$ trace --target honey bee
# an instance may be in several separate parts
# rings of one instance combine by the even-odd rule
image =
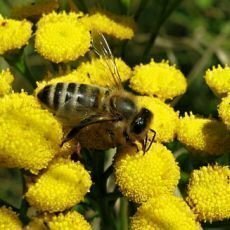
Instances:
[[[61,82],[47,85],[37,93],[37,97],[43,105],[44,105],[51,111],[68,126],[70,130],[62,141],[64,143],[74,138],[79,142],[81,147],[91,149],[105,150],[110,148],[132,144],[136,145],[136,141],[141,143],[143,152],[147,152],[154,140],[155,135],[155,131],[149,128],[153,115],[151,111],[146,108],[138,109],[135,98],[133,94],[125,91],[122,86],[121,79],[115,62],[114,57],[104,36],[97,32],[92,32],[92,47],[95,53],[101,57],[105,65],[109,70],[114,84],[114,88],[110,89],[88,84],[80,84],[72,82],[66,83]],[[151,140],[148,140],[148,130],[153,133]]]

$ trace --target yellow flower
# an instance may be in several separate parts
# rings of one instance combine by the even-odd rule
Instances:
[[[122,151],[118,156],[115,162],[115,172],[116,182],[120,188],[121,192],[129,199],[135,202],[139,203],[147,201],[150,198],[157,195],[162,194],[172,193],[177,185],[179,178],[179,169],[171,152],[165,147],[161,143],[156,143],[152,145],[150,150],[144,155],[142,151],[136,152],[136,148],[131,148],[125,147]]]
[[[138,208],[137,212],[131,220],[131,230],[159,230],[163,229],[178,230],[197,230],[201,229],[199,223],[195,221],[195,216],[185,202],[181,198],[165,194],[167,195],[162,195],[152,198],[143,204]]]
[[[173,140],[175,136],[177,130],[177,126],[179,121],[177,113],[173,110],[173,108],[156,98],[144,96],[138,96],[137,98],[137,102],[139,107],[144,107],[150,110],[153,114],[153,118],[150,127],[151,129],[155,130],[156,134],[156,140],[160,142],[168,142]]]
[[[188,187],[188,195],[187,200],[189,204],[193,210],[198,216],[199,220],[208,221],[210,222],[215,221],[222,220],[226,218],[230,218],[230,171],[229,167],[225,166],[220,166],[217,165],[213,166],[202,167],[198,170],[194,170],[191,176]]]
[[[25,229],[28,230],[44,230],[48,228],[48,229],[53,230],[70,230],[68,229],[75,230],[90,230],[92,229],[90,225],[84,218],[82,215],[75,211],[71,211],[64,214],[62,213],[56,216],[57,215],[52,216],[46,215],[43,217],[34,218],[26,227]]]
[[[52,230],[69,230],[67,229],[76,230],[90,230],[92,229],[89,223],[85,220],[83,216],[75,211],[71,211],[66,214],[62,214],[62,213],[57,216],[54,216],[51,221],[48,222],[49,229]]]
[[[42,211],[54,212],[61,211],[65,210],[73,206],[77,203],[83,200],[84,196],[88,191],[92,183],[89,174],[80,163],[76,163],[70,160],[66,159],[58,159],[50,165],[46,172],[40,176],[37,182],[29,187],[26,197],[29,203],[33,206]]]
[[[32,33],[32,25],[29,21],[25,20],[20,21],[11,19],[7,19],[3,18],[0,14],[0,54],[4,54],[7,51],[22,47],[22,46],[26,45]]]
[[[75,82],[79,84],[88,84],[95,85],[108,88],[114,87],[115,83],[114,82],[111,74],[108,68],[103,64],[103,60],[98,58],[94,59],[90,62],[86,62],[81,64],[77,69],[66,75],[55,78],[47,82],[43,81],[44,82],[38,82],[38,87],[35,92],[37,92],[45,86],[45,85],[60,82]],[[115,59],[118,68],[121,79],[123,82],[127,80],[130,76],[131,74],[131,70],[130,68],[125,62],[118,58]]]
[[[11,86],[11,82],[12,83],[14,78],[12,74],[11,74],[9,69],[5,69],[7,70],[2,70],[2,72],[0,74],[0,96],[2,96],[8,93],[12,90]]]
[[[85,27],[79,20],[82,15],[81,13],[77,14],[73,13],[66,14],[65,12],[59,13],[53,12],[44,16],[38,21],[35,42],[35,47],[38,52],[47,59],[52,61],[56,63],[65,62],[75,60],[79,57],[84,55],[88,50],[90,46],[90,33]]]
[[[28,169],[35,173],[38,170],[45,168],[50,160],[52,159],[58,150],[62,137],[62,130],[60,124],[55,119],[52,114],[45,110],[42,110],[39,103],[35,99],[35,98],[24,93],[16,93],[7,95],[0,99],[0,151],[0,167],[15,167]]]
[[[96,85],[104,87],[109,87],[114,86],[114,82],[111,73],[106,65],[105,61],[103,59],[97,58],[98,59],[94,59],[90,62],[86,62],[81,64],[77,69],[75,73],[78,79],[83,83]],[[116,58],[115,60],[121,79],[122,82],[128,80],[131,74],[131,70],[129,66],[122,60],[120,58]]]
[[[219,64],[218,67],[214,67],[213,65],[212,69],[208,69],[206,72],[205,77],[206,82],[208,85],[216,95],[222,96],[226,96],[229,91],[230,93],[230,68],[229,66],[221,67]]]
[[[230,93],[227,97],[223,98],[221,103],[220,104],[218,109],[219,115],[225,124],[227,125],[228,129],[230,129]]]
[[[135,24],[132,18],[127,16],[115,15],[109,12],[102,11],[98,11],[86,16],[81,19],[82,23],[86,25],[90,30],[96,30],[105,34],[113,36],[119,39],[130,39],[134,36],[134,32]]]
[[[3,230],[22,230],[22,224],[19,219],[17,214],[9,208],[4,207],[6,206],[1,206],[3,207],[0,207],[0,229]]]
[[[168,62],[162,61],[161,63],[157,63],[152,60],[149,64],[136,66],[134,69],[133,77],[130,80],[130,87],[137,92],[141,94],[157,96],[159,98],[163,100],[170,99],[182,94],[185,93],[187,87],[187,83],[185,78],[181,71],[175,68],[175,66],[169,66]]]
[[[184,144],[193,151],[197,152],[206,153],[213,155],[220,155],[230,151],[230,135],[224,124],[214,119],[202,118],[197,117],[192,114],[188,115],[186,113],[185,117],[181,118],[180,119],[177,134],[178,140]]]

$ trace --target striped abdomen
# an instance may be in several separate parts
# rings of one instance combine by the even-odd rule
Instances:
[[[101,97],[103,96],[105,89],[101,90],[103,89],[90,85],[73,83],[58,83],[54,84],[51,84],[44,87],[37,95],[38,99],[49,108],[55,110],[55,111],[67,104],[69,108],[69,109],[74,110],[79,107],[98,108],[100,103]]]

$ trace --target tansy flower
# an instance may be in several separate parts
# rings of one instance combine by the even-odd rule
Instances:
[[[228,129],[230,129],[230,93],[227,97],[223,98],[221,103],[220,104],[218,109],[219,115],[225,124],[227,125]]]
[[[171,152],[165,147],[161,144],[155,143],[145,155],[142,151],[137,152],[135,148],[129,148],[127,147],[122,150],[117,157],[114,167],[115,167],[115,172],[116,182],[120,188],[121,192],[129,199],[135,202],[139,203],[147,201],[150,198],[162,194],[172,193],[177,185],[179,178],[179,169],[177,165]]]
[[[105,34],[113,36],[119,39],[130,39],[134,36],[134,32],[135,24],[131,17],[116,15],[113,14],[109,12],[102,11],[98,11],[86,16],[82,18],[81,17],[81,22],[86,25],[89,29],[90,30],[96,30]]]
[[[22,47],[22,46],[26,45],[32,33],[32,25],[29,21],[25,20],[20,21],[11,19],[7,19],[3,18],[0,14],[0,54],[4,54],[7,51]]]
[[[40,105],[33,96],[30,96],[24,93],[16,93],[7,95],[0,99],[0,165],[3,167],[13,167],[29,169],[33,172],[45,168],[50,160],[52,159],[58,150],[63,136],[61,126],[49,112],[41,109]]]
[[[47,225],[50,230],[69,230],[67,229],[76,230],[90,230],[92,229],[90,225],[84,218],[82,215],[75,211],[71,211],[66,213],[65,214],[61,213],[57,216],[56,215],[52,216],[47,216],[47,215],[43,217],[35,218],[27,225],[25,229],[28,230],[40,230],[47,229]]]
[[[11,90],[11,83],[12,83],[14,78],[10,72],[10,70],[8,69],[4,70],[2,70],[0,74],[0,96],[2,96],[10,92]]]
[[[151,129],[155,130],[156,134],[156,140],[160,142],[167,142],[172,141],[175,135],[177,130],[177,126],[179,121],[177,113],[173,110],[173,108],[156,98],[144,96],[138,96],[137,98],[137,102],[139,107],[144,107],[150,110],[153,114],[153,118],[150,127]]]
[[[109,70],[106,65],[102,59],[96,58],[98,59],[94,59],[90,62],[86,62],[81,64],[77,69],[66,75],[55,78],[47,82],[43,81],[44,82],[38,82],[37,84],[38,86],[36,90],[36,93],[40,91],[45,85],[60,82],[75,82],[79,84],[87,84],[96,85],[98,86],[110,88],[115,86],[115,81],[114,83],[113,78]],[[125,62],[118,58],[116,58],[115,61],[122,81],[127,81],[131,74],[131,70],[130,68]]]
[[[131,220],[131,230],[152,230],[156,229],[185,230],[196,230],[201,229],[200,225],[195,221],[195,217],[194,215],[187,205],[181,198],[166,194],[167,195],[162,195],[152,198],[143,204],[138,208],[137,212]]]
[[[130,87],[137,92],[143,95],[153,95],[163,100],[172,99],[177,96],[185,93],[187,87],[187,83],[185,78],[181,71],[175,68],[175,66],[170,66],[168,62],[163,61],[160,63],[154,62],[152,59],[149,64],[136,66],[134,69],[133,77],[130,80]]]
[[[77,68],[76,73],[81,82],[90,84],[97,85],[104,87],[109,87],[114,86],[115,81],[114,83],[111,73],[104,60],[99,58],[95,58],[91,62],[87,62],[83,63]],[[121,81],[125,81],[128,80],[131,74],[131,70],[129,66],[122,60],[119,58],[115,58],[115,62],[117,66],[121,80]]]
[[[6,206],[1,206],[3,207],[0,207],[0,229],[3,230],[12,230],[10,229],[17,230],[21,230],[22,228],[22,224],[19,219],[17,214],[9,208],[4,207]]]
[[[52,221],[48,221],[48,225],[50,229],[51,230],[61,230],[65,229],[78,230],[90,230],[92,229],[89,223],[85,220],[83,216],[75,211],[71,211],[66,214],[62,214],[62,213],[57,216],[55,216],[50,220]]]
[[[38,52],[47,59],[52,61],[56,63],[65,62],[75,60],[79,57],[84,55],[88,50],[90,46],[90,33],[85,27],[79,20],[82,15],[81,13],[77,14],[73,13],[68,14],[64,12],[60,13],[53,12],[44,16],[38,21],[35,42],[35,47]]]
[[[208,85],[216,95],[222,96],[226,96],[227,93],[230,92],[230,68],[229,66],[221,67],[219,64],[218,67],[212,67],[212,69],[208,69],[205,74],[205,80]]]
[[[69,208],[73,206],[77,203],[83,200],[84,196],[88,191],[92,183],[89,174],[80,163],[76,163],[70,160],[64,159],[58,159],[50,165],[46,172],[42,174],[35,184],[29,186],[28,192],[26,194],[26,198],[30,204],[38,209],[38,210],[52,212],[62,211]]]
[[[199,220],[208,221],[210,222],[215,221],[222,220],[226,218],[230,218],[230,171],[229,167],[216,165],[214,166],[201,167],[199,170],[194,170],[189,181],[188,190],[188,195],[187,200],[192,209],[193,209],[194,213],[198,215]]]
[[[178,140],[184,144],[193,151],[207,153],[211,155],[220,155],[230,151],[230,135],[227,129],[223,123],[214,119],[203,118],[197,117],[192,114],[188,115],[186,113],[185,117],[181,117],[179,123],[177,134]]]

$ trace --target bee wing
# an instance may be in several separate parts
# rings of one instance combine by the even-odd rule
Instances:
[[[93,30],[92,32],[91,30],[92,40],[92,46],[94,50],[94,51],[98,56],[102,58],[105,63],[106,66],[109,70],[111,74],[113,82],[118,89],[121,89],[122,87],[122,83],[120,75],[118,69],[116,65],[115,60],[107,41],[103,34],[102,34],[97,31]]]
[[[101,110],[100,112],[98,109],[90,107],[80,107],[73,106],[76,100],[75,98],[72,98],[70,99],[61,105],[60,105],[58,110],[54,112],[57,117],[63,122],[65,126],[74,126],[79,123],[86,118],[96,114],[101,114]]]

